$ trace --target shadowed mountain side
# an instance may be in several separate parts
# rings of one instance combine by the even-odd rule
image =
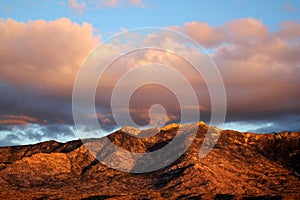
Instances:
[[[198,157],[200,146],[210,144],[202,144],[208,128],[207,124],[199,123],[197,134],[192,144],[180,158],[166,167],[159,170],[147,173],[135,174],[115,170],[104,165],[96,159],[92,154],[105,159],[111,159],[116,166],[120,161],[112,156],[114,149],[112,144],[105,142],[104,138],[73,141],[66,143],[61,143],[50,141],[32,145],[0,148],[0,199],[56,199],[60,198],[67,199],[104,199],[108,198],[119,199],[129,198],[144,199],[227,199],[300,199],[300,133],[294,132],[284,132],[276,134],[263,134],[243,133],[227,130],[221,132],[221,136],[211,152],[205,157],[201,159]],[[121,130],[111,134],[107,137],[113,144],[124,150],[138,153],[153,152],[169,144],[177,133],[179,125],[174,124],[158,130],[156,134],[146,138],[137,138],[133,135],[126,134]],[[132,160],[128,160],[127,164],[129,169],[135,169],[136,163]],[[142,134],[142,132],[134,131],[135,135]],[[164,156],[168,160],[168,152]],[[188,129],[190,125],[184,125]],[[147,169],[147,163],[143,166]],[[126,132],[131,129],[127,127]],[[178,145],[179,149],[183,145]]]

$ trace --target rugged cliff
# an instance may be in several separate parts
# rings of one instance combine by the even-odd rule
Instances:
[[[0,199],[103,199],[107,198],[120,199],[128,198],[143,199],[238,199],[300,199],[300,133],[294,132],[284,132],[276,134],[264,134],[242,133],[228,130],[222,131],[219,140],[210,153],[205,158],[199,158],[199,150],[201,145],[208,145],[203,143],[208,127],[205,123],[199,123],[197,134],[192,144],[184,154],[176,161],[164,168],[153,172],[137,174],[119,171],[109,168],[101,163],[86,149],[96,142],[103,143],[103,139],[85,140],[72,141],[67,143],[60,143],[52,141],[31,145],[0,148]],[[154,151],[163,147],[169,143],[175,135],[179,126],[175,124],[161,129],[155,129],[139,132],[135,130],[133,134],[141,134],[145,138],[136,138],[123,132],[124,131],[130,132],[130,128],[122,129],[108,136],[109,140],[114,144],[128,151],[141,153]],[[96,154],[108,157],[112,154],[111,146],[104,144],[102,150]],[[128,166],[134,168],[136,164],[129,160]]]

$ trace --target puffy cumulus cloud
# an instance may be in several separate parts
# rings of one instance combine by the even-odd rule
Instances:
[[[71,22],[67,17],[53,21],[46,21],[42,20],[30,21],[28,23],[20,22],[10,19],[0,20],[0,40],[1,44],[0,49],[0,55],[1,59],[0,63],[0,67],[1,80],[15,85],[31,87],[39,90],[62,95],[70,94],[76,72],[86,56],[93,47],[98,43],[100,38],[93,35],[93,29],[92,25],[85,22],[81,25]]]
[[[235,20],[230,22],[225,25],[225,29],[228,35],[227,39],[225,39],[229,42],[233,42],[235,43],[242,42],[240,43],[250,42],[248,43],[255,42],[260,42],[261,39],[264,39],[269,36],[268,28],[259,20],[251,18],[245,18],[247,19],[243,19]]]
[[[221,45],[212,53],[212,57],[218,66],[222,74],[227,91],[228,103],[228,118],[234,120],[242,119],[246,120],[261,119],[271,119],[277,115],[296,114],[300,114],[300,106],[298,102],[300,98],[298,86],[300,82],[297,77],[300,73],[299,57],[300,49],[300,35],[297,31],[298,23],[283,22],[281,29],[275,32],[269,32],[266,26],[259,21],[254,19],[245,19],[225,25],[228,33],[234,36],[228,39],[227,45]],[[245,21],[249,21],[248,26],[253,28],[248,30],[243,25],[247,25]],[[292,31],[285,26],[288,26],[296,32]],[[290,38],[293,38],[293,42],[291,42]]]
[[[259,119],[262,123],[270,122],[268,127],[264,129],[250,129],[256,131],[265,130],[289,130],[288,126],[294,131],[295,126],[289,126],[296,121],[292,117],[286,118],[287,115],[296,118],[300,115],[300,106],[299,102],[300,98],[299,88],[300,82],[298,78],[300,71],[300,23],[292,21],[283,21],[279,29],[273,32],[260,20],[252,18],[244,18],[231,21],[221,26],[211,26],[203,22],[190,22],[186,23],[181,27],[176,26],[175,29],[186,33],[209,50],[211,56],[217,65],[222,75],[226,89],[228,106],[227,113],[227,122],[239,121],[239,124],[248,124],[242,122],[248,122],[253,121],[258,124]],[[279,123],[279,117],[283,122]]]
[[[18,22],[12,19],[0,19],[0,92],[1,96],[0,101],[0,108],[1,128],[8,125],[29,124],[40,124],[47,121],[49,125],[63,121],[67,124],[72,124],[71,98],[73,83],[78,69],[90,50],[97,45],[101,38],[94,35],[92,25],[87,23],[81,25],[71,22],[67,17],[53,21],[48,21],[40,20],[24,22]]]
[[[223,44],[232,43],[232,42],[236,44],[241,43],[256,41],[263,39],[269,36],[268,27],[264,26],[264,24],[259,20],[252,18],[247,18],[243,19],[239,19],[231,21],[222,26],[211,26],[205,22],[189,22],[185,23],[182,27],[174,26],[169,28],[184,32],[193,38],[202,45],[206,48],[211,48],[219,46]]]
[[[229,22],[219,27],[212,27],[205,23],[197,22],[186,23],[183,27],[175,27],[175,29],[187,33],[200,43],[204,43],[206,47],[210,47],[210,55],[216,63],[222,75],[226,87],[228,106],[227,121],[272,120],[274,116],[292,115],[300,113],[300,106],[298,102],[300,98],[300,94],[298,91],[299,79],[298,81],[299,69],[299,41],[300,35],[297,31],[298,23],[284,22],[279,30],[272,32],[259,20],[251,18],[240,19]],[[193,50],[181,44],[181,41],[176,38],[172,38],[167,35],[150,34],[144,41],[147,46],[154,46],[157,44],[167,47],[168,51],[164,52],[156,50],[149,50],[134,52],[131,53],[113,63],[102,80],[102,85],[98,91],[101,91],[102,105],[110,106],[111,91],[119,79],[121,75],[138,66],[145,65],[151,63],[158,63],[171,66],[188,79],[195,90],[200,103],[198,110],[200,108],[202,120],[209,121],[210,115],[210,97],[204,82],[205,77],[199,77],[199,75],[188,62],[174,55],[179,52],[184,54],[186,58],[191,58],[199,56]],[[167,96],[165,91],[160,93],[158,89],[153,90],[149,87],[145,89],[145,93],[139,97],[139,95],[134,96],[134,105],[138,107],[139,112],[130,111],[132,116],[139,124],[146,125],[149,121],[149,109],[144,110],[140,108],[157,103],[161,104],[166,107],[169,115],[173,115],[180,119],[180,109],[176,102],[169,101],[170,96]],[[146,78],[158,76],[150,73],[144,74],[141,72],[137,77]],[[188,96],[183,86],[177,83],[177,87],[181,90]],[[128,82],[135,82],[138,78],[131,78]],[[273,129],[279,130],[277,125],[273,125]],[[155,101],[148,102],[153,97]],[[166,98],[168,103],[164,104]],[[286,121],[286,126],[290,123]],[[110,85],[104,84],[110,82]],[[166,79],[170,76],[166,75]],[[106,91],[104,86],[107,86]]]
[[[281,28],[277,33],[278,36],[283,39],[289,41],[293,42],[293,41],[297,42],[297,39],[299,43],[300,27],[300,23],[298,23],[291,21],[285,21],[281,23]]]
[[[151,114],[150,107],[155,104],[161,104],[166,110],[166,114],[165,118],[161,113],[152,113],[152,118],[157,121],[157,119],[164,119],[165,123],[176,122],[180,122],[181,108],[178,101],[176,91],[181,91],[182,95],[188,96],[190,95],[184,85],[180,82],[166,69],[164,67],[169,66],[175,69],[181,77],[186,79],[191,86],[200,100],[202,106],[193,107],[193,105],[184,107],[182,109],[189,110],[199,110],[201,107],[201,111],[209,112],[209,109],[202,109],[210,106],[208,92],[202,78],[188,62],[182,58],[170,52],[153,49],[147,49],[149,50],[135,51],[121,57],[111,64],[109,68],[101,78],[96,95],[96,102],[100,105],[110,108],[111,102],[112,92],[120,79],[126,77],[126,84],[121,84],[117,86],[121,88],[122,94],[128,93],[135,83],[145,80],[157,80],[160,76],[160,80],[164,80],[165,85],[160,85],[150,81],[148,84],[140,85],[131,96],[129,105],[126,105],[125,99],[118,98],[116,113],[119,117],[124,119],[127,117],[125,108],[129,107],[129,111],[132,118],[138,125],[144,126],[155,122],[150,122]],[[187,48],[180,47],[176,41],[168,39],[166,46],[172,47],[187,54]],[[161,65],[154,65],[154,66],[160,67],[160,75],[152,71],[152,65],[146,70],[139,70],[140,66],[149,65],[154,63],[158,63]],[[170,90],[171,86],[177,89],[174,91]],[[103,111],[103,107],[99,107],[98,111]],[[161,39],[160,43],[164,43],[163,39]],[[190,56],[196,56],[190,52]],[[146,43],[150,44],[151,42],[147,40]],[[133,126],[135,124],[125,124]]]
[[[205,47],[213,47],[220,44],[221,43],[226,40],[227,36],[225,31],[224,28],[220,27],[214,27],[210,26],[205,22],[198,22],[192,21],[194,22],[189,22],[185,23],[183,27],[175,26],[169,28],[181,31],[182,31],[196,40],[202,45]]]

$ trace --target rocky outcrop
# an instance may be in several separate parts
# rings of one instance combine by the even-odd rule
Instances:
[[[300,199],[300,133],[294,132],[285,132],[274,134],[264,134],[242,133],[228,130],[222,131],[219,140],[210,153],[203,158],[199,158],[199,150],[201,145],[208,145],[203,143],[208,127],[205,123],[199,123],[197,134],[192,144],[180,158],[171,164],[159,170],[147,173],[136,174],[114,170],[104,165],[93,156],[94,153],[109,157],[114,150],[101,139],[74,141],[63,143],[52,141],[31,145],[0,148],[0,199],[6,199],[131,199]],[[148,137],[138,137],[126,134],[120,130],[109,135],[108,139],[115,145],[127,151],[142,153],[155,151],[170,143],[177,133],[179,125],[174,124],[162,128],[144,132]],[[95,148],[95,152],[87,151],[95,143],[99,144],[99,149]],[[136,163],[129,161],[127,167],[134,168]],[[142,132],[135,131],[136,136]]]

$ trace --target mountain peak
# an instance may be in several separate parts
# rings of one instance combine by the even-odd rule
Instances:
[[[116,165],[120,165],[120,160],[114,157],[114,145],[131,152],[144,153],[154,152],[169,144],[176,134],[176,129],[180,126],[187,127],[196,125],[188,125],[170,124],[160,129],[155,128],[142,130],[132,127],[126,127],[107,136],[111,143],[105,143],[104,138],[94,139],[64,143],[49,142],[32,145],[13,147],[0,147],[0,199],[7,199],[102,199],[107,198],[122,199],[126,198],[131,199],[202,199],[255,199],[300,199],[299,191],[300,187],[300,133],[295,132],[291,133],[268,134],[241,133],[236,131],[226,130],[221,131],[217,143],[207,156],[199,158],[199,150],[202,145],[207,145],[204,140],[208,125],[203,122],[198,122],[197,133],[192,143],[185,153],[176,161],[156,171],[140,174],[135,174],[116,170],[108,167],[96,159],[87,148],[101,146],[100,150],[95,147],[95,155],[99,155],[106,159],[111,159]],[[130,169],[134,169],[137,161],[132,157],[125,161]],[[126,134],[122,134],[122,129],[134,135],[145,133],[145,138],[134,137]],[[153,157],[145,161],[144,168],[157,157]],[[162,156],[167,160],[170,152],[164,152]],[[175,146],[174,152],[178,152]],[[153,135],[148,137],[149,132]]]
[[[138,134],[142,131],[140,129],[130,126],[125,126],[120,130],[123,132],[128,133],[132,135],[140,135]]]
[[[185,124],[172,123],[167,125],[166,125],[160,128],[158,127],[154,127],[141,130],[135,127],[131,126],[125,126],[119,130],[123,131],[122,132],[128,133],[133,135],[137,135],[141,134],[141,132],[155,131],[159,132],[160,130],[167,131],[171,129],[182,127],[186,127],[194,125],[196,124]],[[198,123],[197,121],[196,125],[201,126],[208,127],[208,125],[204,122],[203,121],[199,121]]]

